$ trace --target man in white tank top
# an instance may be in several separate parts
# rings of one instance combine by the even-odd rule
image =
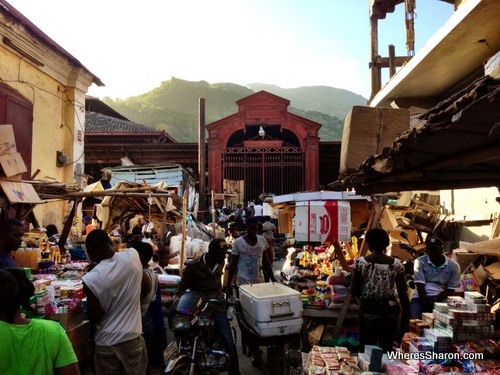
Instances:
[[[86,237],[86,248],[91,261],[97,263],[93,269],[83,276],[84,288],[88,303],[88,314],[89,320],[97,325],[97,331],[95,335],[95,365],[97,375],[108,373],[145,374],[147,365],[147,357],[146,348],[142,333],[140,298],[142,275],[142,268],[138,253],[135,249],[130,248],[125,251],[116,253],[113,250],[113,244],[105,231],[96,228]]]

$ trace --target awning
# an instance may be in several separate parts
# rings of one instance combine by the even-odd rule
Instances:
[[[391,146],[384,149],[381,154],[370,155],[355,172],[340,176],[338,181],[328,184],[331,189],[338,190],[355,189],[357,194],[372,194],[414,190],[434,190],[500,186],[500,80],[485,76],[417,118],[422,125],[411,129],[395,140]]]

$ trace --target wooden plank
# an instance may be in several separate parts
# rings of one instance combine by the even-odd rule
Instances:
[[[340,329],[342,328],[344,319],[345,319],[351,301],[352,295],[348,293],[343,303],[339,313],[333,332],[333,337],[338,337],[340,333]]]
[[[80,200],[81,199],[77,198],[73,201],[73,206],[70,212],[69,213],[63,228],[58,244],[59,249],[61,254],[64,254],[65,251],[66,241],[70,233],[74,217],[76,216],[77,210]]]
[[[498,213],[495,213],[495,216],[493,220],[492,229],[492,234],[491,239],[496,238],[500,236],[500,218],[498,215]]]
[[[382,207],[380,203],[377,199],[377,198],[372,196],[373,208],[373,210],[366,228],[366,232],[367,231],[378,226],[380,220],[380,216],[382,212]],[[359,250],[359,255],[360,257],[366,255],[368,248],[366,245],[366,235],[363,239],[362,244]]]

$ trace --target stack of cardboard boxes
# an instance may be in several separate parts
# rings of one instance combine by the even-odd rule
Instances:
[[[491,306],[487,304],[484,296],[477,292],[464,292],[465,298],[459,297],[448,297],[448,304],[436,304],[435,308],[433,312],[434,318],[434,326],[448,335],[455,341],[476,340],[491,337],[494,332],[493,322],[495,321],[495,314],[491,312]]]
[[[484,296],[477,292],[464,292],[465,298],[453,296],[449,297],[446,303],[435,303],[433,313],[424,313],[421,320],[410,320],[410,332],[406,334],[402,341],[401,348],[403,352],[431,352],[442,353],[449,352],[450,343],[474,340],[479,340],[492,337],[494,333],[493,323],[495,319],[495,314],[491,312],[491,306],[487,304]]]

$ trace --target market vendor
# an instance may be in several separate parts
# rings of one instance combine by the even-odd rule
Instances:
[[[86,216],[82,219],[84,226],[85,224],[85,229],[83,232],[83,234],[88,235],[91,231],[96,229],[96,228],[92,223],[92,219],[90,216]]]
[[[16,219],[8,218],[1,222],[0,223],[0,268],[13,268],[17,267],[15,261],[11,255],[12,251],[16,251],[20,247],[24,233],[24,228],[22,222]]]
[[[55,244],[58,245],[60,240],[61,234],[58,230],[55,224],[48,224],[46,227],[46,234],[50,242]],[[68,236],[66,240],[66,244],[65,247],[69,249],[73,248],[74,246],[69,236]]]
[[[421,319],[423,312],[432,312],[434,302],[446,302],[448,296],[452,296],[459,287],[460,277],[460,267],[458,263],[449,258],[444,255],[444,247],[443,242],[438,238],[434,237],[426,240],[426,254],[416,259],[414,265],[414,281],[416,288],[411,300],[411,319]]]
[[[384,352],[390,351],[398,331],[398,320],[401,311],[401,327],[405,328],[409,314],[409,304],[405,280],[404,267],[400,260],[383,254],[390,243],[388,232],[380,228],[375,228],[367,231],[366,238],[371,254],[355,260],[350,290],[353,296],[359,297],[359,320],[360,324],[359,333],[361,350],[367,345],[376,345],[382,348]]]

